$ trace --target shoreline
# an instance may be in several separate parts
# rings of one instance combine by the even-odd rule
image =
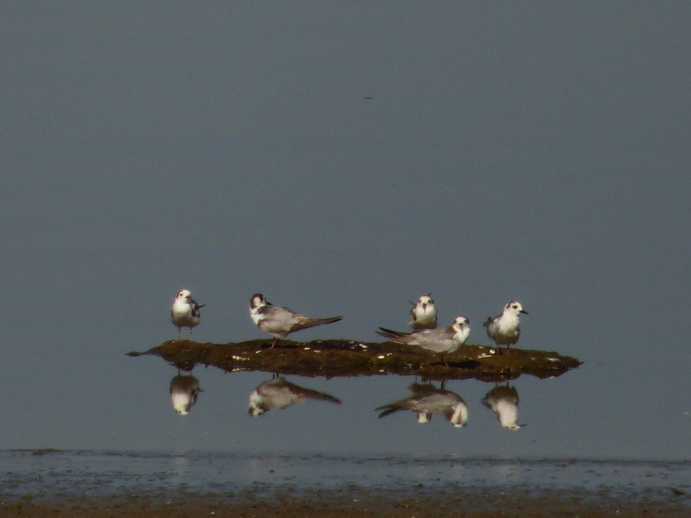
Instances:
[[[617,461],[460,459],[450,456],[434,458],[286,454],[266,455],[207,453],[71,451],[46,449],[0,451],[0,518],[14,516],[137,517],[262,516],[286,517],[311,516],[338,517],[361,516],[405,517],[462,516],[474,518],[509,516],[538,518],[556,516],[576,517],[639,516],[677,517],[691,515],[691,461]]]
[[[373,490],[361,486],[332,489],[284,489],[275,492],[265,487],[234,493],[161,492],[156,494],[136,493],[98,497],[82,496],[53,497],[41,502],[40,496],[26,496],[12,500],[3,498],[0,502],[0,517],[20,516],[29,517],[57,516],[86,517],[115,517],[127,514],[129,518],[164,516],[181,517],[216,516],[259,517],[263,516],[286,517],[312,516],[329,517],[367,516],[400,517],[445,517],[457,516],[473,518],[508,516],[538,518],[556,516],[588,518],[610,516],[645,517],[677,517],[685,515],[691,508],[691,496],[685,493],[644,491],[634,501],[615,491],[554,490],[538,488],[526,493],[479,490],[457,488],[453,491],[422,488],[421,494],[411,496],[411,491],[399,489]]]

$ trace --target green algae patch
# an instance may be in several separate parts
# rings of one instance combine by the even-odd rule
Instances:
[[[488,381],[497,381],[514,379],[525,373],[541,378],[555,377],[579,366],[582,362],[574,358],[557,353],[537,350],[515,349],[507,350],[481,345],[465,345],[452,354],[438,355],[415,347],[388,342],[373,343],[339,339],[304,342],[280,341],[274,348],[270,347],[271,341],[259,340],[225,344],[201,343],[183,340],[168,341],[145,352],[130,352],[129,356],[154,355],[159,356],[179,369],[190,372],[195,365],[214,366],[228,372],[247,371],[261,371],[276,374],[331,378],[341,376],[348,377],[378,375],[415,375],[432,380],[465,379],[473,378]]]

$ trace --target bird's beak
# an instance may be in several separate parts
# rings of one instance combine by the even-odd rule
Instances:
[[[530,314],[525,310],[521,310],[520,313],[526,314]]]

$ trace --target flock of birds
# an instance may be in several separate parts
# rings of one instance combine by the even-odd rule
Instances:
[[[429,293],[421,296],[411,309],[411,320],[408,324],[414,331],[406,333],[379,327],[377,333],[393,342],[422,348],[439,354],[452,353],[465,343],[470,333],[469,320],[464,316],[457,316],[451,326],[437,328],[437,313],[434,301]],[[257,293],[252,296],[250,302],[250,317],[260,330],[274,338],[271,347],[275,346],[279,339],[284,339],[290,334],[304,329],[336,322],[342,320],[342,316],[323,318],[311,318],[284,307],[275,306],[268,301],[264,295]],[[523,308],[520,302],[513,300],[505,305],[502,313],[487,319],[483,325],[487,330],[488,336],[498,345],[506,345],[507,352],[520,338],[520,314],[529,314]],[[188,327],[191,339],[192,329],[200,323],[200,309],[205,305],[200,305],[193,299],[190,290],[182,289],[178,293],[173,302],[171,310],[172,323],[178,327],[178,339],[184,327]]]
[[[456,317],[451,326],[437,328],[437,311],[431,294],[421,295],[410,311],[411,319],[408,325],[413,331],[406,333],[380,327],[377,333],[393,342],[419,347],[442,355],[454,352],[467,341],[470,333],[469,320],[464,316]],[[468,407],[460,396],[443,388],[437,389],[429,385],[413,384],[410,389],[412,393],[410,397],[377,408],[380,418],[402,410],[414,411],[420,424],[428,422],[434,414],[439,414],[455,427],[465,427],[468,421]],[[261,331],[273,337],[272,348],[280,340],[297,331],[340,321],[344,317],[311,318],[284,307],[273,306],[262,293],[251,296],[249,310],[251,319]],[[256,417],[274,408],[283,408],[308,399],[314,399],[340,404],[340,400],[330,395],[295,385],[280,377],[261,383],[249,397],[249,414]],[[507,345],[507,350],[518,341],[520,334],[520,314],[527,314],[520,302],[513,300],[504,306],[502,313],[488,319],[484,322],[488,335],[497,345]],[[514,388],[496,386],[481,402],[496,413],[502,427],[513,430],[522,427],[518,422],[518,396]],[[172,303],[171,314],[172,322],[178,329],[178,339],[184,326],[189,328],[189,338],[200,321],[200,309],[204,306],[197,303],[188,289],[180,290]],[[176,412],[183,415],[187,414],[194,403],[200,390],[198,380],[190,375],[184,376],[178,375],[171,382],[170,394]]]

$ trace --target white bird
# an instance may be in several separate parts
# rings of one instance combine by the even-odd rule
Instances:
[[[261,415],[272,409],[282,409],[297,403],[310,399],[326,401],[337,404],[341,404],[340,400],[327,394],[298,386],[287,381],[284,378],[279,377],[265,382],[259,385],[249,396],[249,414],[254,417]]]
[[[410,302],[414,305],[411,310],[411,320],[408,324],[408,326],[415,330],[426,329],[433,329],[437,327],[437,314],[434,301],[430,294],[419,296],[417,303]]]
[[[446,363],[443,357],[443,353],[452,353],[465,343],[470,333],[469,320],[463,316],[457,316],[451,326],[432,329],[421,330],[410,333],[404,333],[380,327],[377,333],[393,342],[415,346],[437,353],[442,354],[442,360]]]
[[[519,314],[529,314],[523,308],[520,302],[513,300],[506,304],[504,308],[503,313],[494,317],[490,317],[484,322],[483,326],[487,327],[488,336],[494,341],[496,345],[507,345],[507,351],[509,351],[511,345],[517,343],[520,335],[520,321]]]
[[[467,425],[468,419],[468,407],[461,397],[450,391],[442,389],[437,389],[431,385],[412,384],[409,388],[412,393],[410,397],[396,402],[378,407],[376,410],[384,410],[379,416],[380,418],[402,410],[410,410],[416,413],[418,423],[428,423],[433,413],[441,415],[455,427],[463,427]]]
[[[483,405],[492,410],[496,415],[502,427],[511,430],[516,430],[525,425],[518,423],[518,403],[519,401],[518,394],[515,388],[511,387],[497,386],[487,393],[482,400]]]
[[[196,402],[200,391],[199,382],[197,378],[191,375],[178,375],[172,378],[170,385],[170,395],[172,404],[175,411],[181,415],[187,415],[192,407]]]
[[[279,339],[285,339],[287,335],[297,331],[321,325],[329,324],[342,320],[342,316],[314,319],[295,312],[287,308],[275,306],[268,302],[262,294],[257,293],[252,296],[250,303],[250,316],[254,322],[261,331],[274,337],[274,340],[271,347],[275,346]]]
[[[198,325],[200,320],[200,309],[205,305],[200,305],[191,298],[191,292],[186,289],[182,289],[177,295],[173,302],[171,310],[171,315],[172,323],[179,328],[178,339],[180,339],[181,327],[188,327],[190,331],[190,340],[192,335],[192,328]]]

